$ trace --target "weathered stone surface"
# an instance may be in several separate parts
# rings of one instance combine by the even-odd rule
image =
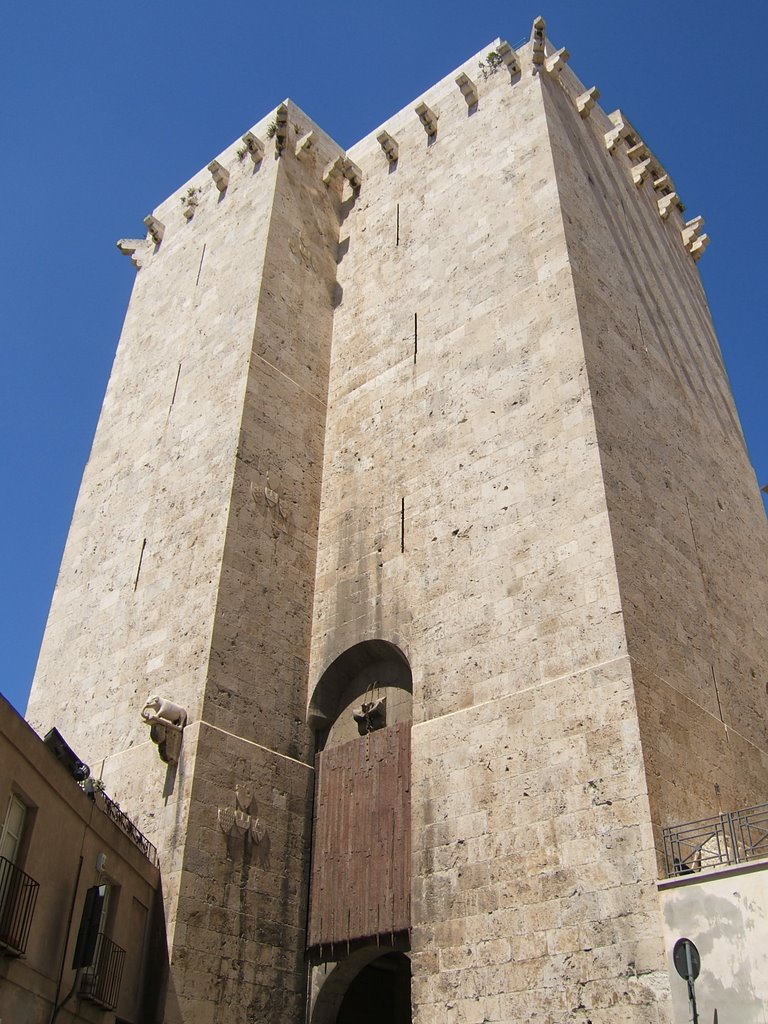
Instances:
[[[60,724],[161,850],[172,960],[167,1020],[207,1024],[226,1019],[298,1022],[304,1018],[304,950],[314,744],[306,709],[329,665],[363,641],[388,641],[408,657],[413,698],[390,686],[412,719],[412,999],[415,1021],[669,1022],[672,1018],[656,878],[660,826],[712,812],[716,783],[724,804],[742,806],[764,800],[768,711],[765,690],[766,529],[695,264],[697,231],[672,202],[659,217],[660,166],[619,111],[609,119],[548,40],[538,18],[532,43],[509,62],[500,39],[479,77],[476,56],[345,153],[289,101],[243,137],[276,145],[230,148],[154,212],[163,235],[146,247],[62,566],[29,711],[36,725]],[[150,693],[162,693],[189,711],[178,769],[165,770],[137,715]],[[322,994],[346,975],[328,962],[315,966],[312,1024],[335,1020]],[[350,713],[332,734],[352,741],[357,731]],[[235,803],[235,786],[252,789],[250,811]]]

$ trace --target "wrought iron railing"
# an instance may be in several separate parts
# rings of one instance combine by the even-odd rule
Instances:
[[[768,803],[757,806],[725,813],[696,821],[664,828],[662,832],[666,872],[668,877],[681,876],[724,865],[736,864],[768,857]]]
[[[98,805],[110,819],[114,821],[118,826],[143,853],[152,864],[158,865],[157,849],[138,828],[116,802],[111,799],[103,790],[92,791],[92,797]]]
[[[0,857],[0,947],[13,954],[20,955],[25,952],[39,887],[39,883],[5,858]]]
[[[85,969],[81,978],[80,993],[81,997],[91,1001],[106,1009],[111,1010],[117,1006],[126,952],[102,933],[98,934],[93,965]]]

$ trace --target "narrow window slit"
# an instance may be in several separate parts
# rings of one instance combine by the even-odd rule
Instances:
[[[396,206],[396,246],[399,246],[400,236],[400,208],[399,203]]]
[[[146,547],[147,541],[145,537],[142,542],[136,573],[134,581],[133,588],[134,592],[136,591],[141,571],[144,552]]]
[[[206,243],[204,243],[203,246],[200,259],[196,281],[196,286],[198,285],[199,281],[206,249]]]
[[[414,312],[414,346],[413,359],[415,365],[417,360],[418,346],[418,314]]]
[[[725,725],[723,716],[718,683],[717,676],[715,670],[714,665],[711,665],[711,671],[714,685],[718,708],[718,711],[721,722]]]
[[[401,553],[404,553],[405,529],[405,500],[403,496],[401,499],[401,535],[400,539],[401,545]]]
[[[172,395],[170,403],[169,410],[169,415],[172,408],[175,402],[178,386],[182,364],[179,362]]]

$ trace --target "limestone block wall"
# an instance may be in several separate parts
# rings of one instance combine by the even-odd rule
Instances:
[[[416,722],[621,654],[622,628],[594,427],[553,172],[537,80],[500,70],[479,84],[479,108],[472,114],[451,75],[423,97],[440,111],[436,140],[432,145],[411,106],[385,125],[401,148],[396,170],[391,169],[373,134],[349,152],[364,173],[364,186],[342,225],[339,289],[344,297],[335,314],[312,654],[313,680],[342,651],[363,639],[382,635],[404,647],[422,681],[413,701]],[[413,637],[422,634],[430,640],[432,655],[417,665]],[[478,79],[475,57],[465,69]],[[546,616],[548,600],[558,615]]]
[[[65,554],[29,708],[30,721],[43,731],[54,723],[159,848],[171,959],[165,1022],[221,1020],[269,992],[283,992],[269,1019],[292,1021],[301,1013],[311,768],[308,764],[310,733],[304,722],[309,633],[338,232],[338,193],[323,183],[324,170],[342,151],[288,101],[153,212],[147,239],[120,242],[140,269]],[[186,708],[188,715],[179,766],[163,765],[138,714],[150,692],[169,697]],[[219,823],[219,811],[235,807],[235,785],[253,787],[260,826],[243,833],[239,861],[227,846],[233,836]],[[256,851],[264,862],[250,870]]]
[[[655,865],[635,704],[591,398],[540,80],[525,52],[520,73],[478,73],[479,55],[462,67],[479,94],[471,106],[451,75],[382,127],[398,146],[397,164],[390,162],[373,134],[349,151],[365,182],[341,227],[340,304],[335,313],[310,679],[316,682],[333,659],[359,641],[380,637],[400,645],[413,669],[413,1006],[417,1022],[530,1019],[613,1021],[667,1020],[668,986],[654,886]],[[414,108],[422,102],[437,131],[431,140]]]
[[[638,133],[607,150],[606,137],[616,126],[597,106],[586,119],[579,115],[575,99],[584,88],[573,75],[545,80],[547,113],[582,330],[637,699],[654,823],[659,827],[765,801],[768,758],[768,699],[765,684],[768,531],[756,481],[748,458],[696,264],[684,244],[685,222],[692,216],[673,204],[662,218],[671,180],[652,152],[637,153]],[[648,156],[651,164],[639,185],[632,179]]]
[[[190,724],[201,715],[242,408],[278,166],[276,160],[235,160],[226,196],[219,192],[210,174],[204,170],[154,211],[164,230],[161,242],[137,242],[138,273],[88,465],[85,470],[55,592],[27,713],[31,723],[43,732],[54,723],[161,851],[171,943],[194,758],[193,733],[188,731],[177,773],[165,769],[138,715],[149,693],[159,693],[186,707]]]
[[[336,301],[336,269],[340,198],[322,180],[330,159],[341,151],[309,121],[316,142],[300,160],[293,154],[298,140],[309,129],[307,118],[290,103],[285,154],[280,160],[247,379],[241,402],[243,409],[212,642],[204,716],[211,723],[301,759],[312,758],[305,713],[305,702],[333,309]]]
[[[294,148],[309,129],[301,112],[291,104],[277,178],[242,415],[211,644],[203,716],[198,737],[178,913],[184,929],[177,937],[171,977],[180,1020],[213,1023],[243,1016],[247,1019],[294,1022],[304,1017],[304,961],[310,821],[314,776],[305,706],[328,371],[339,221],[337,194],[323,183],[322,174],[338,151],[311,125],[317,139],[312,151],[298,159]],[[237,785],[251,790],[250,826],[221,829],[220,810],[240,808],[235,795]]]
[[[306,916],[305,884],[314,771],[310,766],[203,722],[197,728],[195,776],[185,839],[184,871],[180,883],[176,929],[165,1021],[223,1024],[231,1019],[276,1021],[291,1024],[303,1020],[305,991],[304,951]],[[249,816],[224,832],[219,821],[219,808]],[[242,811],[235,787],[247,787],[251,803]]]
[[[86,468],[54,598],[28,710],[31,722],[43,729],[54,722],[93,768],[123,750],[149,740],[138,715],[148,693],[160,692],[185,706],[190,722],[200,717],[240,422],[278,163],[264,160],[257,173],[249,159],[238,164],[223,199],[205,171],[154,211],[166,230],[158,246],[146,242],[91,454]],[[193,219],[184,218],[186,189],[199,190]]]

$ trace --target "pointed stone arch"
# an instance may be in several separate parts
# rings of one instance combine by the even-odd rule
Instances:
[[[396,644],[382,639],[369,639],[355,644],[334,659],[326,668],[314,689],[309,705],[308,720],[316,735],[316,750],[322,750],[330,740],[337,743],[354,737],[354,727],[348,719],[339,726],[340,718],[358,701],[362,702],[367,694],[383,696],[388,702],[389,716],[387,724],[411,720],[412,673],[407,657]]]
[[[407,658],[396,645],[383,640],[367,640],[353,646],[332,661],[315,687],[310,704],[311,721],[317,734],[316,777],[307,947],[315,961],[335,962],[352,947],[374,941],[378,946],[408,937],[410,926],[410,747],[412,676]]]

